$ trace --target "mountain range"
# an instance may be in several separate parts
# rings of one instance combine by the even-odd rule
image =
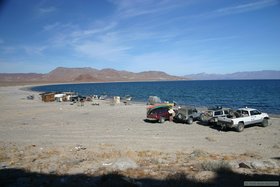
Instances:
[[[150,81],[171,80],[184,80],[188,79],[184,77],[174,76],[170,75],[166,73],[158,71],[148,71],[137,73],[126,71],[120,71],[113,69],[104,69],[100,70],[92,68],[71,68],[59,67],[46,74],[30,73],[0,73],[0,82],[10,83],[17,82],[28,82],[33,83],[40,82],[51,82],[49,83],[56,82],[101,82],[124,81]]]
[[[113,69],[102,69],[100,70],[88,67],[84,68],[71,68],[59,67],[45,74],[33,73],[0,73],[0,83],[3,85],[8,85],[20,83],[59,83],[82,82],[103,82],[126,81],[152,81],[175,80],[238,80],[261,79],[280,79],[280,71],[266,70],[262,71],[240,72],[233,73],[229,74],[209,74],[205,73],[193,74],[182,76],[176,76],[170,75],[164,72],[158,71],[146,71],[138,73],[131,72],[127,71],[120,71]]]
[[[227,74],[209,74],[205,73],[193,74],[185,75],[184,77],[194,80],[242,80],[261,79],[280,79],[280,71],[272,70],[265,70],[261,71],[257,71],[243,72],[239,72]]]

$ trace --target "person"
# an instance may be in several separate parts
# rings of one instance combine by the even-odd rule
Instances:
[[[84,106],[84,99],[82,98],[80,99],[81,105],[82,106]]]
[[[175,112],[172,107],[168,110],[169,116],[169,120],[170,122],[173,121],[174,115],[175,117]]]

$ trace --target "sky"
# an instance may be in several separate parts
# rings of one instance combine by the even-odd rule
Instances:
[[[280,0],[274,0],[84,0],[80,1],[74,0],[0,0],[0,73],[47,73],[57,67],[90,67],[98,69],[109,68],[137,72],[153,70],[160,71],[179,76],[204,72],[223,74],[243,71],[280,70]]]

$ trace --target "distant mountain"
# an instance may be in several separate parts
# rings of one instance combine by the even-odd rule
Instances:
[[[15,73],[11,74],[7,73],[0,73],[0,82],[12,83],[15,82],[57,82],[93,82],[124,81],[142,81],[163,80],[184,80],[188,78],[169,75],[163,72],[157,71],[151,71],[136,73],[125,71],[120,71],[113,69],[105,69],[99,70],[92,68],[71,68],[59,67],[46,74],[26,73]]]
[[[44,75],[45,74],[29,73],[0,73],[0,82],[23,82],[27,80],[31,82],[35,81],[42,80],[42,79]]]
[[[280,71],[268,70],[264,70],[262,71],[257,71],[243,72],[239,72],[228,74],[210,74],[204,73],[185,75],[184,77],[195,80],[241,80],[260,79],[280,79]]]

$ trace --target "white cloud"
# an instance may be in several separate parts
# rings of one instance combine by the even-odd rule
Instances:
[[[8,54],[13,53],[17,50],[16,49],[15,47],[7,46],[2,46],[0,47],[2,54]]]
[[[99,25],[95,25],[86,29],[78,29],[70,33],[70,37],[75,41],[78,41],[82,39],[90,37],[97,34],[106,34],[106,32],[111,30],[116,27],[117,23],[115,22],[111,22],[110,24],[106,23],[106,25],[103,24]]]
[[[53,30],[56,28],[60,27],[61,24],[58,22],[54,22],[56,23],[46,25],[43,27],[44,31],[48,31]]]
[[[42,14],[48,14],[56,11],[57,10],[54,6],[50,6],[50,7],[39,8],[39,13]]]
[[[277,0],[259,0],[261,1],[256,1],[251,3],[243,4],[238,5],[229,7],[222,8],[214,11],[214,13],[222,15],[238,14],[239,13],[248,12],[256,10],[265,8],[271,6],[273,6],[279,3],[279,1]]]
[[[46,46],[24,46],[22,47],[27,54],[32,55],[42,55],[44,50],[48,47]]]
[[[250,3],[245,3],[227,7],[220,8],[215,10],[197,15],[195,15],[188,17],[188,19],[201,18],[210,18],[224,16],[238,14],[254,11],[262,9],[279,4],[279,1],[277,0],[257,0],[259,1],[254,1]]]
[[[98,41],[100,42],[91,42],[83,43],[79,45],[78,44],[75,48],[76,51],[85,55],[91,58],[107,61],[113,61],[117,62],[117,61],[122,59],[126,57],[127,56],[126,51],[127,51],[131,48],[124,46],[119,45],[109,42],[102,42]]]
[[[171,10],[175,8],[181,7],[192,3],[192,1],[171,0],[132,0],[134,1],[128,0],[113,0],[110,2],[112,2],[117,6],[117,10],[118,14],[121,18],[129,18],[142,15],[157,14],[163,13]]]

